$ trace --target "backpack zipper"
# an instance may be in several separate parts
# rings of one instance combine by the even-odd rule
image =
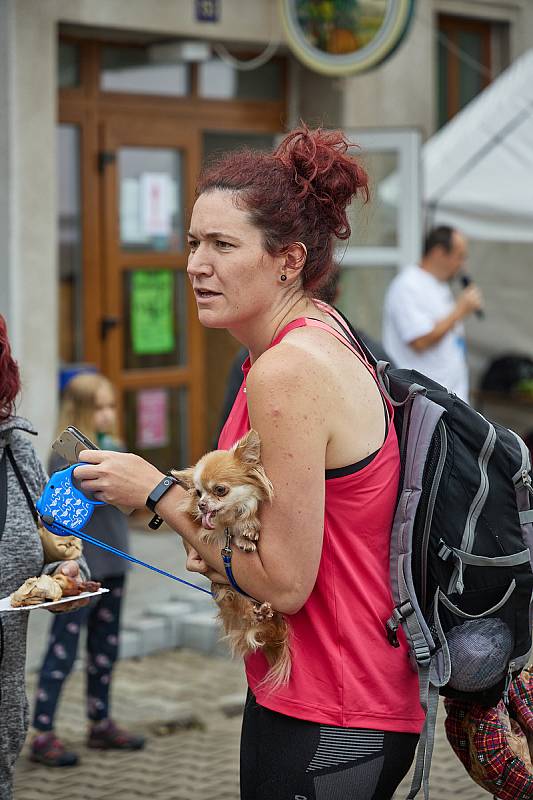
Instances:
[[[439,439],[440,450],[428,497],[421,551],[421,593],[422,609],[426,610],[427,594],[427,553],[434,509],[436,497],[442,474],[447,453],[447,436],[445,424],[441,418],[437,424],[436,431],[440,434]]]
[[[488,497],[490,484],[488,476],[488,465],[494,450],[496,439],[496,432],[492,424],[488,423],[489,427],[487,435],[478,459],[478,464],[480,472],[480,482],[479,487],[468,513],[460,549],[466,552],[471,552],[473,547],[477,522]]]
[[[513,477],[513,481],[516,486],[520,481],[533,496],[533,488],[530,474],[531,464],[530,453],[522,439],[512,430],[509,431],[515,436],[520,449],[522,459],[520,467],[517,473]]]

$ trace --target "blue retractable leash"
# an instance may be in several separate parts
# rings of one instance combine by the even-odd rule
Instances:
[[[74,483],[73,470],[84,463],[78,463],[58,472],[54,473],[48,482],[41,496],[36,503],[36,507],[44,527],[53,534],[61,536],[72,535],[121,557],[131,562],[145,567],[164,576],[211,595],[210,591],[134,557],[85,533],[84,528],[92,516],[95,507],[106,505],[104,502],[95,500],[88,497],[79,490]]]

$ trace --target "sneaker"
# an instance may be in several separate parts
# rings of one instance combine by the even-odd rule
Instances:
[[[87,743],[87,747],[92,748],[106,750],[110,749],[119,750],[139,750],[143,748],[145,744],[144,736],[133,734],[121,728],[112,720],[106,720],[105,722],[93,724],[90,729]]]
[[[38,734],[32,741],[29,757],[31,761],[37,762],[50,767],[68,767],[77,765],[79,761],[78,755],[75,752],[66,750],[64,744],[55,735],[53,731]]]

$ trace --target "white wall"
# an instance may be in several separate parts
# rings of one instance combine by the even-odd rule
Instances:
[[[394,54],[378,68],[372,71],[346,79],[343,116],[344,126],[350,128],[397,127],[407,126],[421,128],[424,138],[433,130],[435,112],[434,34],[432,29],[433,17],[431,2],[416,2],[414,18],[406,35]]]

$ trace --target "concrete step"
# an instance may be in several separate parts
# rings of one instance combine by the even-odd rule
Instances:
[[[182,646],[206,654],[213,654],[220,652],[219,645],[221,634],[221,629],[215,617],[217,611],[213,610],[196,612],[187,615],[183,618],[182,637]]]
[[[121,632],[121,640],[132,633],[137,635],[137,640],[130,636],[131,646],[135,646],[135,640],[137,644],[138,652],[133,654],[141,657],[161,650],[168,649],[170,634],[170,625],[163,617],[140,617],[138,620],[127,622],[127,627],[124,627]]]
[[[126,627],[122,627],[120,632],[118,656],[119,659],[126,659],[140,657],[141,653],[141,637],[139,631],[130,629]]]
[[[174,602],[170,601],[165,603],[161,603],[147,609],[145,613],[147,617],[151,618],[162,619],[166,622],[168,630],[168,635],[167,646],[171,648],[179,647],[183,646],[183,624],[184,618],[194,612],[194,604],[177,601]]]

